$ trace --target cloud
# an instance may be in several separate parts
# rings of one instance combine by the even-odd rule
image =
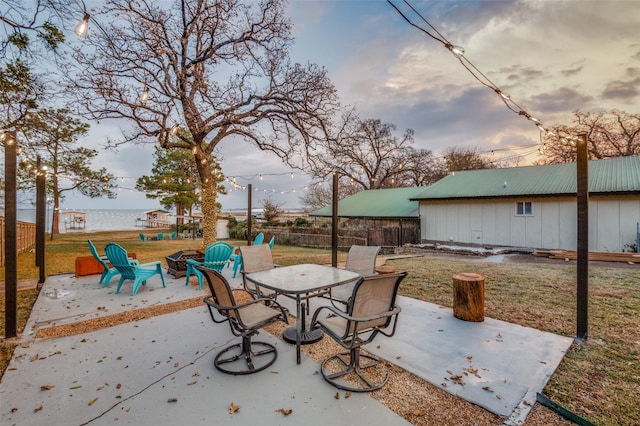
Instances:
[[[619,80],[609,82],[602,94],[602,97],[606,99],[633,100],[637,98],[640,93],[640,78],[625,81]]]
[[[542,113],[553,113],[565,111],[572,111],[576,109],[584,109],[584,105],[588,105],[594,100],[592,96],[585,95],[572,88],[564,87],[551,92],[543,93],[535,95],[531,98],[532,104],[534,108]]]

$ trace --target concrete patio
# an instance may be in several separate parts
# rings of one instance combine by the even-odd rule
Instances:
[[[204,305],[181,311],[62,338],[35,339],[39,330],[119,313],[204,296],[197,288],[165,274],[166,289],[156,275],[132,298],[130,284],[125,283],[121,294],[114,294],[117,280],[113,280],[107,289],[96,284],[99,276],[77,277],[70,275],[50,276],[45,283],[23,334],[23,344],[18,347],[0,385],[1,424],[143,424],[230,424],[234,423],[275,425],[304,423],[308,425],[403,424],[407,422],[366,393],[336,398],[337,389],[325,383],[319,374],[319,364],[304,356],[300,365],[295,364],[295,347],[264,331],[258,337],[275,345],[279,353],[276,363],[266,371],[248,376],[228,376],[213,369],[213,358],[218,351],[236,339],[225,325],[213,324]],[[470,323],[454,318],[449,308],[401,297],[398,303],[403,309],[396,335],[391,338],[380,337],[367,349],[445,390],[506,418],[505,424],[522,424],[540,392],[570,346],[572,339],[487,318],[481,323]],[[231,268],[223,271],[233,286],[240,286],[240,280],[231,278]],[[279,297],[282,303],[295,313],[293,301]],[[241,407],[236,413],[230,413],[230,403]],[[312,308],[319,306],[323,299],[313,299]],[[464,385],[454,379],[455,375],[463,377]]]

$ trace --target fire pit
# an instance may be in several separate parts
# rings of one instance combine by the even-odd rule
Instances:
[[[187,267],[186,261],[189,259],[193,259],[201,262],[204,261],[204,253],[197,250],[183,250],[165,257],[168,267],[167,273],[172,274],[176,278],[182,277],[186,275],[186,271]]]

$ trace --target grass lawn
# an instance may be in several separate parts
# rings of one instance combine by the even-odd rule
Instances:
[[[589,266],[589,337],[586,342],[574,343],[544,390],[544,394],[564,407],[596,424],[603,425],[640,425],[640,266],[612,264]],[[462,272],[477,272],[486,278],[485,316],[566,336],[575,336],[576,320],[576,262],[484,263],[471,256],[443,256],[426,254],[425,256],[389,260],[387,264],[409,272],[400,289],[403,295],[445,306],[452,307],[452,275]],[[73,272],[75,257],[89,255],[86,239],[90,237],[101,253],[106,242],[117,241],[144,262],[161,259],[179,250],[199,247],[200,240],[141,241],[136,230],[85,234],[65,234],[46,242],[46,274],[50,275]],[[274,261],[281,265],[300,263],[331,263],[330,251],[275,245]],[[38,271],[34,266],[34,253],[23,253],[18,258],[18,280],[38,278]],[[20,291],[18,327],[24,327],[38,291]],[[4,371],[13,349],[13,343],[6,341],[1,345],[0,371]],[[4,293],[0,298],[2,317],[0,334],[4,335]],[[234,246],[246,243],[241,241],[228,241]],[[347,253],[339,253],[339,261],[344,261]],[[0,268],[3,277],[5,268]]]

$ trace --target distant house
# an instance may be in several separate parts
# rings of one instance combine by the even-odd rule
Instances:
[[[159,209],[157,210],[151,210],[145,212],[145,218],[137,218],[135,224],[137,227],[158,228],[169,228],[172,223],[172,217],[171,213],[165,210]]]
[[[451,242],[490,246],[509,246],[533,248],[575,250],[577,243],[577,228],[576,163],[454,172],[410,198],[420,204],[421,242]],[[589,250],[594,251],[630,251],[637,243],[637,232],[640,220],[640,156],[589,161]]]
[[[425,187],[410,187],[408,188],[396,188],[361,191],[338,202],[338,208],[339,228],[363,231],[367,236],[368,245],[393,246],[400,246],[406,243],[418,243],[420,238],[420,222],[418,202],[409,199],[424,191]],[[324,217],[332,217],[332,204],[323,208],[310,213],[309,216]]]

